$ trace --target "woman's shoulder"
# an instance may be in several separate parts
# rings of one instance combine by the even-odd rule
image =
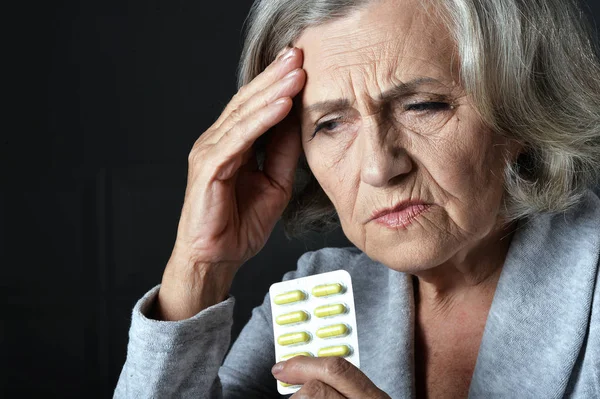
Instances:
[[[551,242],[555,246],[568,245],[571,249],[575,249],[579,245],[586,247],[595,246],[597,240],[600,235],[600,199],[597,194],[590,190],[588,190],[580,201],[566,212],[545,214],[539,214],[521,221],[517,230],[517,235],[528,238],[527,241],[548,244]]]
[[[584,224],[590,224],[594,227],[600,227],[600,188],[596,192],[589,190],[585,193],[580,202],[571,209],[565,213],[565,216],[575,222],[580,221]],[[589,221],[593,223],[584,223]]]
[[[298,259],[297,268],[295,271],[289,272],[284,276],[284,280],[288,280],[323,273],[339,270],[347,270],[352,276],[354,271],[368,267],[371,272],[375,273],[380,269],[385,270],[385,267],[379,263],[372,260],[363,252],[359,249],[355,247],[343,247],[341,248],[327,247],[318,250],[306,252]]]

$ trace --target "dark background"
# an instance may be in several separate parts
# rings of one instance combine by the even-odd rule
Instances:
[[[8,113],[0,133],[0,247],[2,318],[0,329],[0,397],[58,396],[63,397],[110,397],[124,363],[131,308],[143,294],[159,282],[173,245],[185,188],[188,152],[200,133],[211,125],[235,91],[236,69],[242,43],[242,27],[252,1],[91,1],[26,3],[25,17],[16,17],[7,40],[4,65],[12,72],[3,74]],[[326,235],[315,235],[301,241],[287,241],[278,225],[262,252],[242,267],[231,291],[237,298],[233,336],[237,335],[255,305],[259,305],[270,284],[292,269],[301,253],[324,246],[346,246],[347,242],[339,231]],[[592,13],[600,21],[600,1],[587,0]]]

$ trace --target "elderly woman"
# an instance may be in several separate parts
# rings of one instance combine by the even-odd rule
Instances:
[[[600,159],[600,67],[577,5],[567,0],[311,0],[258,0],[253,8],[240,71],[241,89],[214,124],[197,140],[190,154],[188,186],[175,246],[160,285],[143,297],[134,308],[127,358],[114,397],[277,398],[275,379],[303,386],[293,397],[328,398],[585,398],[600,397],[600,199],[589,189],[597,182]],[[223,362],[229,344],[234,300],[228,293],[237,269],[262,248],[281,214],[290,232],[323,226],[337,220],[355,248],[325,249],[301,256],[297,271],[286,274],[285,280],[344,268],[353,277],[361,359],[360,370],[342,358],[297,357],[275,364],[270,299],[257,309]]]

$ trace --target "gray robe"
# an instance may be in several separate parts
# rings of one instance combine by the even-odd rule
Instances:
[[[469,393],[469,398],[600,398],[600,199],[590,191],[582,205],[565,214],[537,216],[519,224],[506,258],[486,324]],[[114,394],[114,398],[277,398],[276,383],[270,372],[275,360],[270,306],[268,294],[262,306],[257,307],[223,363],[230,341],[234,297],[215,305],[186,320],[175,322],[154,321],[145,317],[159,290],[156,286],[138,302],[133,311],[127,358]],[[415,398],[413,328],[415,315],[412,280],[408,274],[394,271],[372,260],[355,248],[326,249],[304,254],[298,261],[298,269],[285,275],[284,280],[340,269],[346,270],[352,275],[357,316],[361,370],[381,389],[394,398]]]

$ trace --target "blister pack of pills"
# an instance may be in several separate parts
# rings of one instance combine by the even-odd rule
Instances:
[[[340,356],[345,358],[357,367],[360,367],[354,299],[350,274],[343,270],[339,270],[273,284],[270,288],[270,295],[275,343],[276,362],[300,355],[318,357]],[[278,392],[284,395],[294,393],[301,388],[297,385],[290,385],[279,382],[277,384]]]

